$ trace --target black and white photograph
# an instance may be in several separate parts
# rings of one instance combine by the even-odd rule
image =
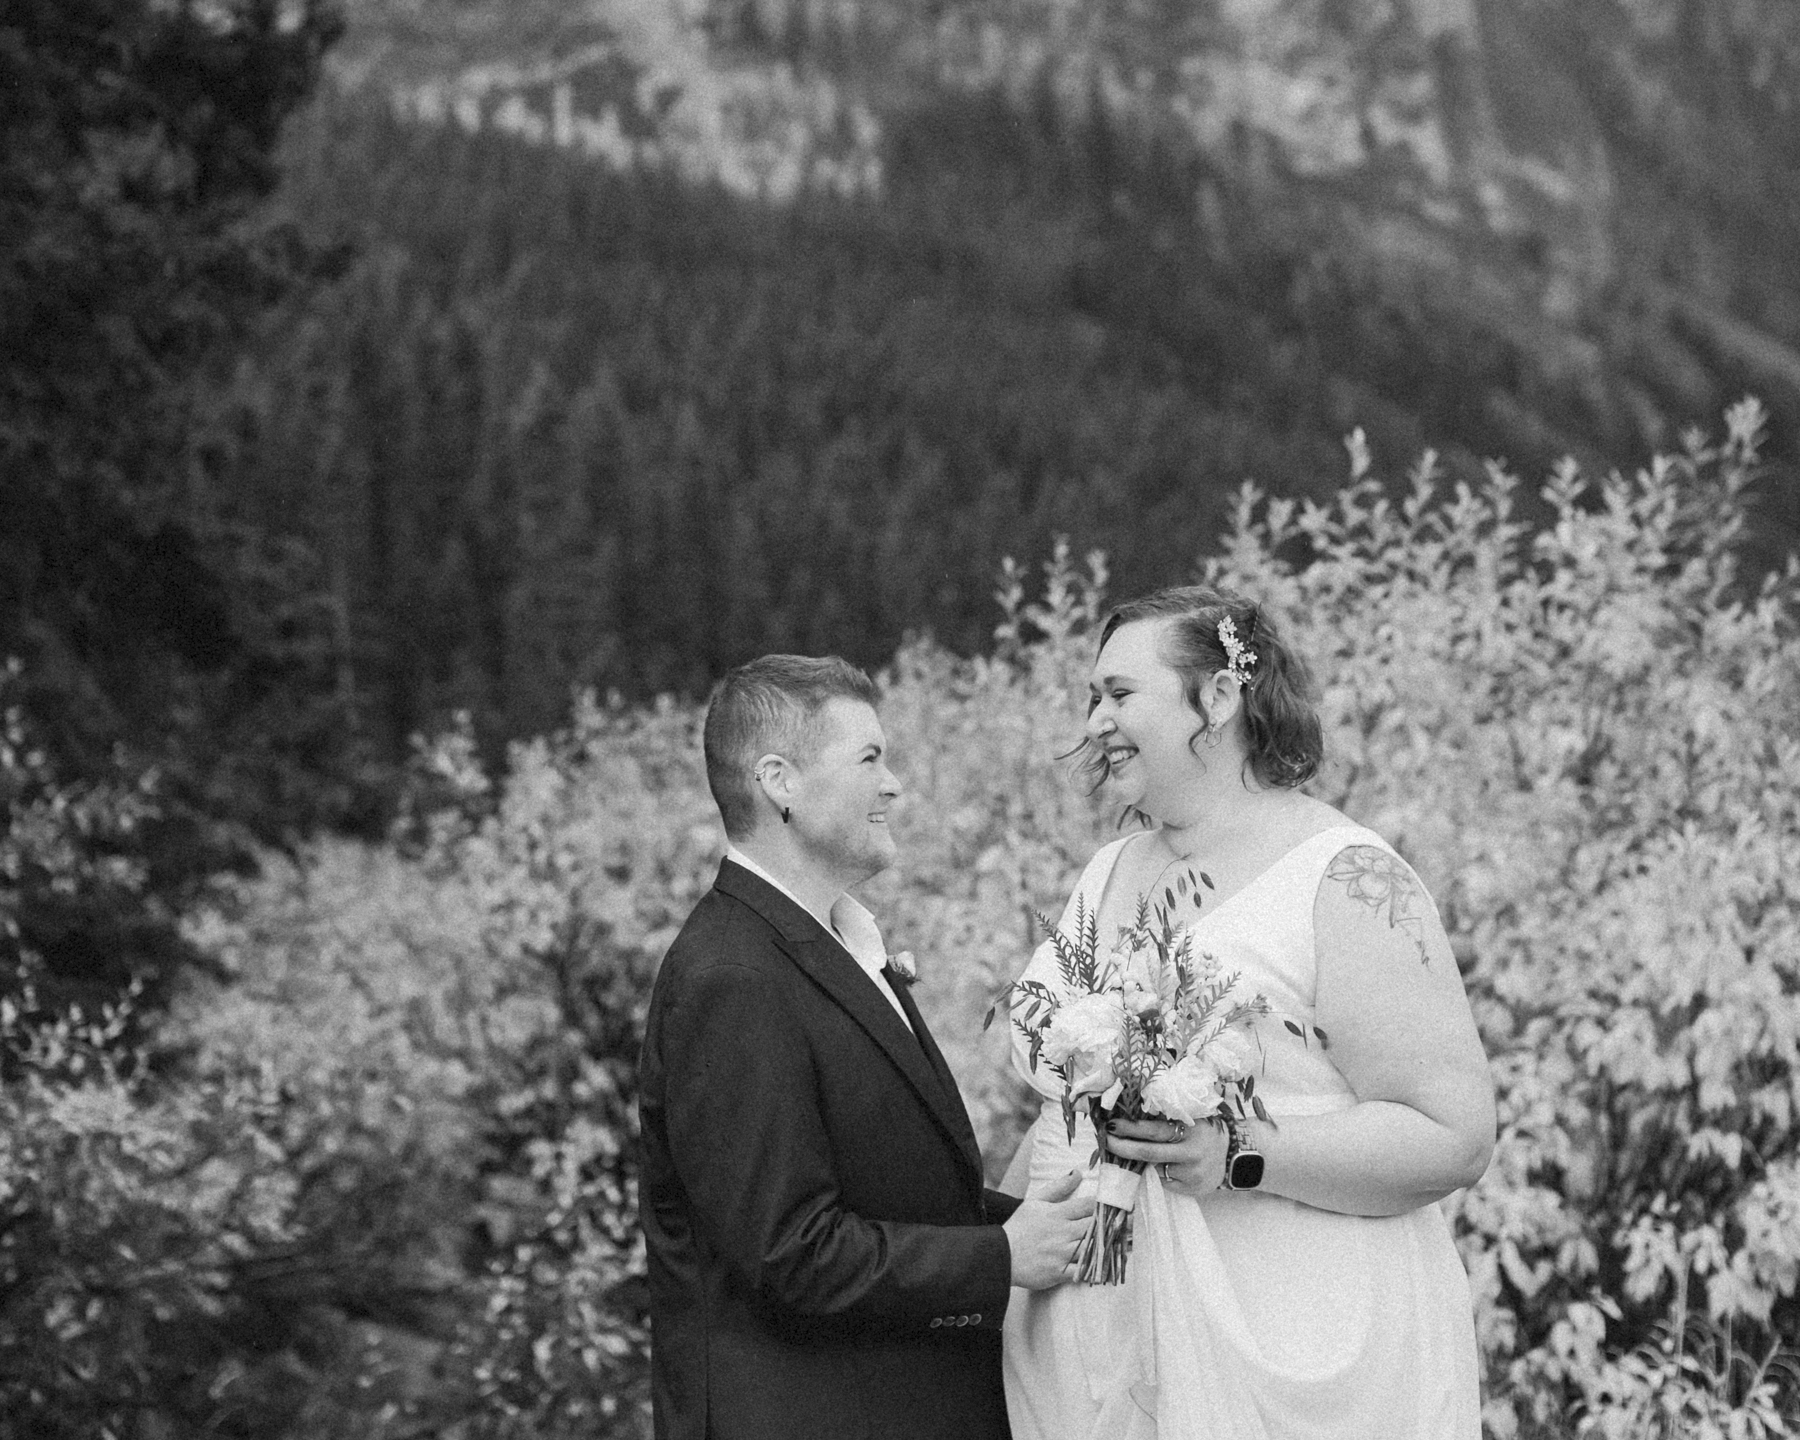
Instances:
[[[1793,0],[0,0],[0,1440],[1800,1440],[1800,5]]]

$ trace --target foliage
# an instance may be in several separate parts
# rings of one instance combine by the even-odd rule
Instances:
[[[487,747],[555,725],[571,687],[700,694],[724,667],[766,650],[838,651],[873,667],[921,628],[965,656],[987,645],[987,578],[1006,552],[1043,553],[1061,532],[1106,549],[1123,587],[1141,589],[1188,564],[1226,521],[1230,495],[1247,474],[1287,495],[1324,495],[1340,432],[1357,418],[1396,450],[1442,439],[1469,477],[1485,453],[1540,455],[1637,443],[1632,414],[1713,414],[1726,395],[1695,360],[1685,389],[1609,371],[1602,400],[1536,377],[1516,314],[1502,326],[1453,283],[1398,300],[1378,259],[1343,249],[1337,202],[1269,186],[1160,132],[1045,89],[1015,98],[926,87],[885,118],[884,192],[857,200],[806,192],[779,209],[647,170],[613,172],[573,154],[495,134],[405,124],[366,103],[332,96],[293,137],[282,204],[313,239],[354,249],[350,271],[273,318],[220,397],[235,440],[221,451],[218,500],[248,525],[280,528],[334,559],[330,603],[343,622],[341,658],[389,754],[466,708]],[[1544,367],[1566,377],[1576,365],[1564,336]],[[1621,348],[1664,344],[1632,329]]]
[[[0,837],[0,991],[41,983],[47,969],[42,947],[69,943],[95,943],[110,954],[111,963],[80,996],[96,1009],[145,976],[132,962],[148,947],[144,933],[166,927],[167,918],[143,897],[148,878],[137,836],[159,813],[152,783],[146,777],[114,774],[73,784],[63,779],[20,701],[24,668],[15,658],[0,665],[0,804],[4,804],[6,825]]]
[[[259,224],[257,207],[276,183],[272,153],[280,126],[313,84],[337,23],[321,0],[175,5],[159,0],[19,0],[0,15],[0,474],[0,654],[27,662],[8,699],[32,715],[40,745],[70,782],[134,785],[154,777],[160,803],[128,842],[148,881],[136,914],[72,914],[28,897],[17,919],[43,960],[46,997],[106,993],[126,973],[163,971],[180,950],[151,901],[180,902],[197,878],[245,856],[244,825],[266,834],[350,809],[342,712],[327,654],[328,619],[310,600],[312,559],[288,540],[220,522],[199,503],[203,468],[193,387],[202,367],[307,271],[311,260],[293,234]],[[18,983],[0,972],[0,993]]]
[[[213,485],[230,513],[328,555],[334,653],[384,754],[467,708],[487,748],[555,725],[571,687],[699,694],[725,666],[767,649],[837,650],[873,666],[925,627],[961,655],[986,646],[986,579],[1004,552],[1041,553],[1060,532],[1106,548],[1125,589],[1184,567],[1222,525],[1228,493],[1248,474],[1277,494],[1323,496],[1341,431],[1362,423],[1389,454],[1437,445],[1454,476],[1478,481],[1481,455],[1504,454],[1529,467],[1661,446],[1753,384],[1781,416],[1756,504],[1758,563],[1777,563],[1796,533],[1790,474],[1800,321],[1782,240],[1793,228],[1792,27],[1769,1],[1499,5],[1476,45],[1471,8],[1286,0],[1231,17],[1216,7],[1122,6],[1069,19],[1062,6],[949,4],[931,11],[866,3],[719,5],[671,23],[663,5],[619,6],[549,24],[543,6],[367,7],[357,73],[462,76],[470,105],[551,107],[546,83],[499,77],[554,55],[582,104],[656,73],[677,110],[694,100],[703,28],[714,72],[831,76],[879,112],[881,191],[855,200],[809,192],[780,207],[496,134],[403,124],[373,105],[330,96],[293,139],[283,206],[310,236],[356,251],[348,274],[276,315],[219,399],[233,421]],[[1330,110],[1351,160],[1322,174],[1275,133],[1284,105],[1301,130]],[[624,50],[583,70],[576,57],[612,26]],[[687,58],[629,58],[652,32]],[[992,91],[965,87],[969,64],[993,78]]]
[[[427,1420],[459,1420],[472,1435],[633,1433],[644,1341],[630,1282],[641,1269],[628,1152],[629,1094],[649,954],[673,935],[669,908],[698,897],[653,869],[661,837],[639,816],[648,850],[615,833],[596,803],[669,790],[659,755],[633,771],[631,748],[654,723],[587,709],[559,751],[540,745],[520,754],[505,800],[490,804],[466,737],[448,736],[424,756],[412,826],[390,847],[330,840],[298,861],[268,855],[257,877],[226,885],[187,921],[192,943],[213,959],[214,976],[189,975],[147,1047],[130,1044],[131,1016],[0,1002],[10,1081],[0,1092],[0,1435],[45,1437],[164,1432],[254,1436],[384,1435]],[[0,874],[55,866],[67,885],[94,884],[82,834],[142,802],[59,785],[20,732],[0,753],[13,793],[24,770],[37,789],[10,809]],[[585,773],[593,788],[572,797],[564,780],[582,746],[606,751]],[[638,878],[664,898],[654,915],[611,877]],[[563,887],[570,866],[596,878],[577,890]]]
[[[1567,464],[1545,486],[1555,521],[1535,530],[1514,517],[1515,480],[1494,466],[1484,487],[1440,488],[1427,456],[1400,504],[1383,499],[1355,436],[1354,485],[1327,508],[1272,500],[1255,520],[1253,496],[1211,577],[1256,592],[1293,626],[1302,650],[1319,660],[1335,771],[1324,792],[1412,856],[1433,890],[1460,951],[1501,1092],[1501,1138],[1488,1176],[1455,1203],[1488,1365],[1494,1433],[1555,1420],[1573,1403],[1585,1434],[1625,1435],[1648,1413],[1686,1414],[1703,1434],[1786,1434],[1773,1417],[1800,1407],[1789,1372],[1762,1365],[1771,1346],[1800,1346],[1800,1127],[1800,905],[1791,862],[1800,833],[1800,749],[1791,730],[1800,697],[1794,587],[1800,568],[1747,588],[1733,564],[1745,490],[1756,474],[1760,411],[1748,401],[1732,410],[1722,448],[1691,435],[1683,452],[1593,485]],[[1674,1358],[1691,1309],[1728,1334],[1732,1362],[1709,1368]]]
[[[0,1436],[52,1440],[147,1433],[139,1424],[182,1425],[187,1432],[249,1437],[272,1434],[291,1412],[330,1410],[309,1369],[334,1342],[291,1283],[289,1257],[316,1210],[305,1192],[316,1180],[293,1133],[304,1117],[285,1109],[264,1075],[251,1068],[227,1076],[158,1079],[148,1067],[135,1008],[142,977],[118,977],[119,1002],[56,1002],[36,985],[45,968],[20,920],[48,897],[96,928],[133,915],[147,877],[131,852],[130,836],[155,810],[143,789],[62,780],[32,734],[19,706],[8,703],[0,745],[0,793],[6,798],[6,826],[0,834],[0,930],[21,983],[0,999]]]
[[[1545,486],[1550,524],[1517,518],[1514,480],[1496,465],[1483,487],[1435,485],[1428,457],[1402,501],[1384,499],[1360,436],[1352,441],[1353,483],[1327,506],[1246,496],[1210,576],[1262,598],[1318,668],[1332,760],[1316,788],[1395,841],[1431,883],[1468,981],[1501,1092],[1502,1135],[1488,1176],[1450,1203],[1476,1295],[1493,1436],[1787,1435],[1795,1405],[1791,1357],[1800,1346],[1800,1040],[1796,842],[1797,571],[1758,587],[1736,574],[1732,556],[1759,416],[1733,410],[1727,437],[1589,486],[1568,466]],[[34,1237],[0,1250],[38,1327],[78,1316],[69,1371],[27,1346],[43,1412],[67,1429],[149,1391],[164,1414],[195,1416],[201,1388],[234,1405],[206,1419],[225,1433],[385,1435],[438,1426],[481,1437],[642,1433],[645,1341],[632,1168],[631,1073],[648,979],[675,929],[710,880],[722,843],[699,764],[696,707],[673,701],[635,710],[584,701],[556,734],[513,747],[504,776],[490,773],[467,724],[417,752],[410,802],[386,844],[324,838],[190,912],[186,934],[218,972],[189,978],[158,1033],[150,1070],[49,1071],[8,1092],[7,1233]],[[1042,600],[1009,565],[995,653],[966,660],[925,639],[907,643],[884,674],[883,717],[907,795],[894,813],[903,864],[866,888],[890,946],[921,957],[917,995],[951,1060],[996,1173],[1033,1108],[980,1013],[1033,949],[1033,911],[1057,909],[1108,824],[1066,764],[1108,576],[1097,555],[1079,567],[1064,545],[1049,560]],[[200,1356],[185,1392],[151,1355]],[[104,1283],[142,1260],[160,1280],[120,1290]],[[39,823],[15,808],[8,843],[19,854]]]
[[[614,173],[566,154],[491,135],[418,127],[339,101],[291,146],[286,205],[320,242],[346,240],[360,256],[345,280],[277,317],[225,396],[239,438],[219,479],[220,500],[250,524],[281,525],[340,562],[335,582],[359,686],[380,700],[391,747],[467,708],[486,742],[554,725],[573,686],[699,694],[723,668],[765,650],[840,651],[872,667],[890,657],[907,629],[928,626],[959,651],[986,643],[988,578],[1010,545],[1046,550],[1056,532],[1086,533],[1136,574],[1185,564],[1246,469],[1302,481],[1330,456],[1332,440],[1282,434],[1282,400],[1179,356],[1131,303],[1107,301],[1091,255],[1108,234],[1087,186],[1026,175],[1050,144],[944,183],[937,164],[976,165],[960,126],[994,139],[1015,128],[994,105],[920,125],[892,198],[876,204],[811,194],[780,210],[648,172]],[[1191,301],[1190,349],[1241,328],[1241,299],[1208,293]]]
[[[28,466],[41,487],[94,465],[126,466],[169,441],[166,409],[179,399],[166,374],[192,366],[241,306],[281,280],[280,255],[234,227],[275,184],[271,153],[280,123],[310,89],[336,24],[316,0],[288,7],[238,0],[202,8],[133,0],[26,0],[7,9],[0,52],[0,131],[7,139],[0,170],[0,224],[7,239],[0,282],[0,427],[12,464]],[[148,487],[169,476],[114,474],[112,483]]]
[[[194,984],[176,1006],[166,1037],[188,1048],[201,1075],[262,1074],[332,1128],[317,1148],[353,1158],[339,1204],[361,1216],[384,1204],[385,1248],[430,1236],[461,1276],[406,1387],[401,1410],[421,1422],[459,1424],[474,1437],[635,1434],[644,1401],[642,1246],[636,1227],[632,1083],[649,974],[706,882],[722,843],[699,774],[693,714],[670,706],[638,715],[582,703],[565,731],[515,748],[504,787],[491,785],[466,727],[419,751],[414,803],[394,846],[322,840],[297,864],[271,863],[194,921],[194,940],[222,962],[229,980]]]

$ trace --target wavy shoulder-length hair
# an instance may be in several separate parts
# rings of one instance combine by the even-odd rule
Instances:
[[[1323,759],[1322,729],[1316,707],[1316,688],[1304,660],[1287,646],[1275,625],[1257,604],[1233,593],[1199,584],[1164,588],[1112,609],[1100,632],[1100,651],[1120,627],[1144,620],[1166,621],[1160,644],[1162,658],[1179,675],[1187,702],[1201,720],[1188,744],[1195,749],[1208,721],[1199,696],[1205,681],[1230,665],[1219,634],[1221,622],[1230,618],[1245,650],[1257,655],[1241,697],[1248,766],[1260,783],[1276,788],[1296,788],[1317,774]],[[1110,769],[1102,749],[1085,740],[1075,753],[1096,788],[1106,780]]]

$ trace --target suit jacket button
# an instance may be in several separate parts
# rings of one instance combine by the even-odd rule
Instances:
[[[942,1326],[944,1322],[942,1317],[932,1317],[929,1323],[931,1328],[938,1328]]]
[[[959,1326],[968,1326],[970,1317],[967,1315],[957,1316],[956,1324]]]
[[[982,1320],[982,1316],[980,1312],[976,1312],[970,1316],[971,1323],[979,1326]]]

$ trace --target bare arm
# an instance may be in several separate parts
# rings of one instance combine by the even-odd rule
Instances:
[[[1358,1099],[1347,1111],[1249,1125],[1251,1139],[1266,1156],[1262,1190],[1335,1212],[1373,1216],[1405,1213],[1473,1182],[1484,1172],[1494,1143],[1495,1113],[1491,1074],[1447,939],[1424,887],[1406,864],[1379,846],[1354,846],[1334,857],[1315,899],[1317,983],[1315,1019],[1330,1038],[1332,1058]],[[1125,1156],[1178,1165],[1177,1180],[1192,1192],[1215,1189],[1222,1178],[1221,1142],[1201,1126],[1195,1135],[1177,1145],[1114,1140],[1111,1147]]]

